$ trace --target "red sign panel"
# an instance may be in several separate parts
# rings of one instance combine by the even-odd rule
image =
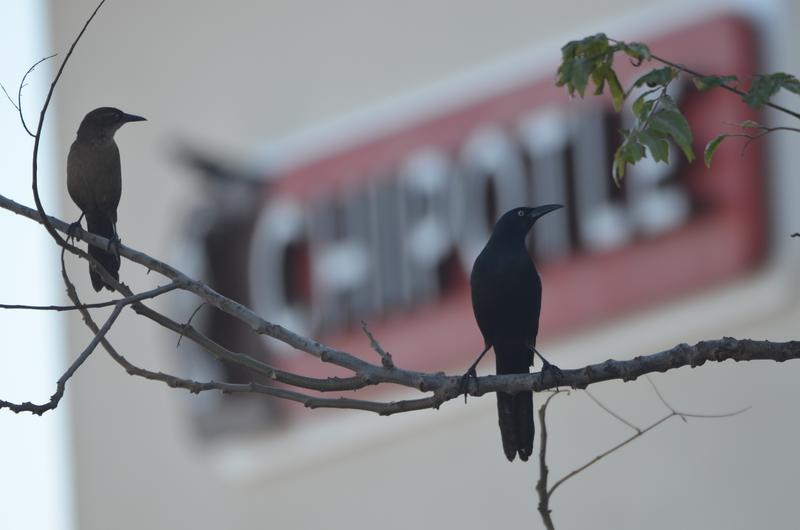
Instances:
[[[603,97],[571,102],[563,89],[554,86],[557,50],[553,50],[554,63],[548,74],[509,86],[504,84],[459,104],[442,98],[442,110],[400,122],[375,121],[369,138],[321,155],[309,150],[307,158],[284,169],[266,191],[265,202],[252,236],[248,277],[251,301],[266,318],[367,358],[375,357],[359,327],[362,318],[403,368],[457,371],[466,367],[483,344],[472,314],[467,278],[473,261],[487,239],[496,217],[514,206],[560,203],[567,207],[542,219],[534,229],[529,246],[540,270],[544,287],[541,336],[551,336],[728,280],[751,269],[764,253],[765,227],[763,200],[762,145],[754,142],[743,156],[733,143],[721,146],[709,171],[701,162],[688,165],[674,149],[671,166],[646,162],[631,168],[621,190],[610,179],[611,155],[619,141],[618,128],[626,126]],[[708,74],[735,74],[743,78],[758,70],[755,35],[745,19],[723,16],[652,39],[642,36],[656,54]],[[758,117],[733,95],[719,91],[699,93],[687,81],[674,92],[695,133],[694,151],[700,154],[707,141],[733,123]],[[308,374],[330,373],[331,368],[301,354],[282,357],[275,363]],[[626,84],[645,72],[621,58],[617,65]]]

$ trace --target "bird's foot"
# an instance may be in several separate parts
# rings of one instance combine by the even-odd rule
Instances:
[[[465,403],[467,402],[469,383],[470,378],[474,379],[476,383],[476,390],[478,385],[477,378],[476,366],[472,365],[462,377],[461,380],[461,388],[464,395]]]
[[[542,368],[539,373],[540,383],[543,384],[544,378],[545,373],[551,373],[556,381],[557,383],[563,379],[563,373],[561,369],[557,366],[549,362],[545,359],[539,355],[542,361]]]
[[[118,235],[115,235],[110,238],[106,247],[106,250],[115,254],[119,261],[119,247],[121,243],[121,240]]]
[[[478,386],[477,379],[477,375],[476,368],[479,363],[488,350],[491,348],[491,344],[486,344],[483,350],[475,361],[470,367],[467,371],[462,377],[461,383],[461,387],[464,393],[465,403],[467,402],[467,398],[469,385],[469,379],[472,378],[476,380],[476,391]]]
[[[67,237],[67,242],[70,243],[74,238],[75,240],[77,230],[81,228],[81,221],[79,220],[68,225],[66,233]]]
[[[544,384],[543,383],[545,373],[552,373],[554,378],[557,382],[563,379],[563,374],[560,368],[546,360],[539,352],[535,347],[531,347],[534,354],[539,357],[542,362],[542,368],[539,373],[540,383]]]

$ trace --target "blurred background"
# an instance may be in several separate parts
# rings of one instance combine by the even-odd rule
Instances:
[[[400,367],[463,373],[482,346],[469,301],[468,274],[498,215],[515,206],[561,202],[566,208],[539,221],[528,243],[545,283],[539,350],[562,368],[656,352],[682,343],[729,336],[780,341],[797,338],[799,241],[788,236],[799,229],[796,137],[771,135],[748,146],[730,140],[718,150],[711,169],[688,163],[673,149],[670,165],[645,162],[631,169],[620,189],[609,173],[619,129],[630,125],[601,96],[572,101],[553,83],[563,43],[601,31],[620,39],[645,41],[655,53],[708,74],[799,73],[796,4],[786,1],[603,2],[565,1],[250,2],[108,1],[80,42],[60,82],[44,131],[41,174],[45,208],[70,222],[79,216],[64,186],[66,153],[85,112],[106,104],[149,118],[117,133],[124,175],[118,229],[124,243],[173,264],[278,323],[376,362],[359,324],[363,319]],[[540,526],[536,497],[537,463],[507,462],[501,450],[494,396],[447,402],[441,409],[384,417],[348,411],[315,411],[262,397],[195,395],[129,376],[99,349],[69,383],[65,403],[41,418],[0,411],[0,525],[4,528],[235,528],[243,526],[361,528]],[[644,528],[795,528],[793,501],[800,467],[794,455],[800,438],[794,405],[800,397],[795,363],[751,362],[675,370],[651,377],[669,403],[683,412],[718,414],[751,407],[746,413],[727,419],[672,420],[559,487],[551,504],[556,527]],[[19,80],[33,62],[54,52],[60,56],[35,70],[23,94],[24,114],[33,125],[56,66],[95,5],[85,0],[66,3],[12,0],[4,8],[0,81],[15,97]],[[62,370],[91,339],[77,314],[2,313],[4,347],[0,360],[0,399],[45,402]],[[554,481],[633,433],[578,391],[555,397],[548,411],[550,477]],[[252,374],[221,362],[128,310],[109,335],[122,354],[139,366],[201,380],[252,381]],[[5,213],[0,220],[10,244],[0,278],[0,303],[63,303],[57,254],[43,229]],[[788,126],[785,116],[749,110],[732,94],[696,92],[689,83],[675,83],[673,94],[692,124],[697,155],[711,138],[745,119]],[[203,307],[191,322],[228,348],[310,376],[343,375],[308,356],[256,337],[220,313]],[[0,104],[0,133],[5,150],[1,194],[30,205],[30,142],[11,104]],[[592,386],[594,397],[643,428],[668,412],[645,379]],[[178,321],[187,321],[200,303],[192,297],[172,293],[151,303]],[[165,281],[125,261],[120,276],[137,291]],[[90,290],[85,262],[72,261],[68,269],[86,301],[105,300]],[[400,388],[360,391],[359,397],[389,401],[411,396]],[[642,72],[623,59],[617,66],[628,84]],[[490,357],[478,372],[494,373]]]

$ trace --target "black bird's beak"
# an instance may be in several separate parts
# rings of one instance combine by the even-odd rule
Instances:
[[[128,114],[123,114],[122,119],[123,123],[141,121],[148,121],[144,117],[136,115]]]
[[[555,204],[551,204],[547,205],[544,205],[533,208],[531,210],[527,215],[534,221],[539,218],[550,212],[558,209],[563,208],[563,205]]]

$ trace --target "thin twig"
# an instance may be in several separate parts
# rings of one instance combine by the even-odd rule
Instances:
[[[549,530],[554,530],[554,524],[551,517],[551,511],[549,505],[550,495],[548,492],[548,484],[549,470],[546,461],[548,434],[546,420],[546,410],[550,402],[560,392],[556,390],[549,396],[539,409],[538,413],[540,434],[539,469],[539,478],[536,485],[536,490],[538,494],[539,498],[538,510],[545,526]]]
[[[567,480],[575,476],[599,461],[622,448],[634,440],[642,436],[673,417],[679,417],[685,422],[687,417],[710,419],[726,418],[735,416],[747,411],[751,407],[746,407],[736,411],[726,413],[712,414],[707,414],[687,413],[678,411],[668,403],[654,382],[649,377],[645,377],[662,403],[670,412],[666,415],[644,429],[639,430],[628,438],[604,452],[598,455],[583,465],[569,473],[554,483],[554,484],[547,493],[548,497],[551,496],[556,489]]]
[[[18,96],[17,103],[14,105],[19,114],[20,121],[24,129],[31,137],[35,137],[35,135],[28,126],[24,117],[22,101],[22,95],[23,89],[26,85],[26,80],[36,67],[43,62],[56,56],[58,54],[53,54],[43,58],[34,63],[27,71],[20,82],[18,90]]]
[[[539,408],[540,437],[540,473],[536,488],[539,501],[538,510],[547,529],[554,529],[549,503],[555,490],[566,481],[582,472],[604,458],[624,447],[628,444],[675,416],[680,417],[686,422],[686,417],[709,418],[724,418],[737,415],[749,409],[749,407],[734,412],[719,414],[695,414],[679,412],[669,404],[653,381],[647,377],[649,383],[660,400],[670,412],[644,429],[640,429],[620,416],[598,400],[590,392],[586,392],[593,401],[605,411],[618,420],[636,431],[631,436],[609,449],[600,454],[555,482],[552,487],[548,488],[547,484],[549,473],[546,461],[546,455],[548,435],[546,420],[546,408],[552,396]]]
[[[366,321],[362,320],[361,322],[363,331],[366,334],[370,341],[371,347],[378,353],[381,358],[382,366],[388,370],[391,370],[395,368],[391,355],[383,349],[368,328]]]
[[[201,309],[206,306],[206,302],[201,302],[194,310],[187,321],[183,326],[184,329],[188,329],[191,327],[191,323],[194,318]],[[178,339],[176,344],[176,348],[180,347],[181,340],[185,335],[183,329],[179,334]]]
[[[694,77],[705,77],[700,73],[695,71],[683,65],[676,64],[657,55],[651,54],[652,58],[666,65],[680,70]],[[764,105],[794,117],[800,120],[800,113],[796,112],[784,107],[771,102],[766,102]],[[720,84],[719,87],[728,91],[736,94],[744,98],[748,93],[734,86],[726,84]]]
[[[170,283],[142,293],[128,297],[96,303],[78,305],[33,305],[11,304],[0,304],[0,309],[13,309],[30,310],[53,311],[59,312],[83,309],[94,309],[115,306],[121,303],[125,304],[129,304],[151,298],[153,298],[174,290],[179,286],[174,282]]]
[[[626,425],[632,429],[636,432],[641,432],[640,428],[631,422],[625,419],[621,416],[612,410],[596,398],[588,389],[584,389],[584,391],[596,405],[613,417],[622,423]]]
[[[760,125],[748,127],[743,127],[738,124],[731,124],[744,129],[756,129],[760,132],[752,133],[735,133],[725,134],[725,137],[732,138],[743,138],[746,140],[741,150],[740,156],[744,156],[747,149],[753,141],[761,138],[773,132],[782,131],[786,131],[800,133],[800,128],[784,126],[771,127]]]
[[[2,83],[0,83],[0,87],[8,100],[17,111],[19,111],[19,108],[15,101],[12,99],[5,87]]]
[[[652,388],[654,392],[661,402],[669,411],[674,413],[676,411],[666,400],[663,396],[658,388],[649,376],[648,374],[645,378],[646,380]]]
[[[638,432],[606,451],[598,455],[583,465],[569,473],[554,483],[548,492],[548,495],[551,496],[557,488],[567,480],[575,476],[594,464],[625,446],[634,440],[642,436],[667,420],[677,415],[677,413],[670,413],[654,423]]]
[[[706,77],[703,74],[687,67],[684,65],[678,64],[651,53],[649,57],[663,64],[684,72],[696,78]],[[800,120],[800,113],[791,110],[787,108],[771,102],[766,102],[764,105],[794,117]],[[718,87],[743,97],[747,96],[747,92],[744,91],[735,86],[721,83]],[[610,42],[627,46],[625,42],[614,39],[609,39]]]

